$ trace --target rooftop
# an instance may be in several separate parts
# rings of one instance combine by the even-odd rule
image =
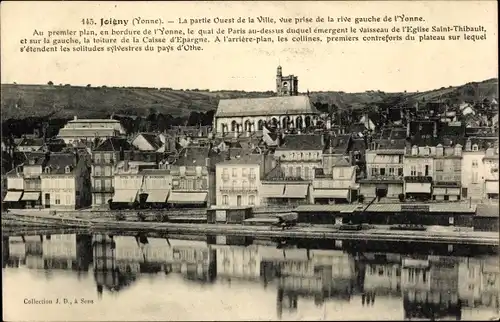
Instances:
[[[277,150],[318,150],[323,151],[324,147],[322,135],[314,134],[296,134],[292,135],[287,135],[284,137],[284,141],[282,145],[277,148]]]
[[[260,165],[262,161],[263,156],[262,155],[254,154],[247,154],[249,155],[245,155],[238,157],[233,158],[230,160],[225,160],[217,164],[226,165],[249,164],[255,164]]]
[[[134,139],[141,135],[153,148],[153,149],[157,150],[164,145],[161,139],[160,140],[160,136],[154,133],[138,133]]]
[[[281,97],[255,98],[224,99],[220,100],[216,113],[216,117],[247,116],[283,115],[290,114],[314,114],[319,113],[313,105],[312,105],[308,96],[285,96]]]
[[[67,123],[121,123],[117,120],[111,119],[73,119],[75,120],[71,120]]]
[[[117,151],[124,150],[122,151],[132,150],[132,146],[131,145],[127,140],[126,138],[116,137],[112,137],[114,138],[110,138],[106,139],[93,150],[96,151],[100,151],[98,152],[109,151]]]
[[[329,154],[329,147],[333,148],[332,149],[332,153],[335,154],[346,154],[348,151],[349,146],[351,139],[351,135],[349,134],[345,134],[347,135],[334,136],[330,137],[329,142],[330,140],[330,143],[326,148],[324,152]]]
[[[64,174],[66,166],[69,166],[72,173],[77,163],[77,159],[74,153],[51,153],[48,157],[45,167],[50,167],[50,174]]]

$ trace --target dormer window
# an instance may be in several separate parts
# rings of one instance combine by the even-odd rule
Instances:
[[[476,144],[472,145],[472,151],[478,151],[478,146],[479,145]]]
[[[417,146],[413,146],[411,150],[411,154],[412,156],[416,156],[418,153],[418,148]]]
[[[70,166],[66,166],[65,168],[65,172],[66,174],[71,172],[71,170]]]
[[[50,173],[50,167],[45,167],[45,173]]]
[[[372,142],[371,145],[371,150],[376,150],[377,145],[376,142]]]

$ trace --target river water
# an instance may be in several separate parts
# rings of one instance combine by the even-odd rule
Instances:
[[[250,237],[212,236],[164,236],[92,234],[43,234],[3,236],[3,281],[4,320],[125,321],[152,320],[398,320],[406,319],[483,320],[498,317],[500,279],[497,250],[442,245],[387,243],[296,240],[256,240]]]

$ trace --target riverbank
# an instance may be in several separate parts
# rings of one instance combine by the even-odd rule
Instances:
[[[175,223],[118,221],[106,219],[94,219],[68,218],[32,213],[8,213],[8,218],[12,224],[17,218],[23,227],[34,225],[42,226],[45,222],[50,227],[60,221],[60,228],[67,228],[97,230],[134,231],[182,234],[201,234],[247,236],[270,238],[302,238],[332,240],[352,240],[385,241],[428,242],[436,243],[499,246],[498,232],[459,231],[447,230],[406,231],[390,230],[390,226],[377,225],[358,231],[350,231],[340,230],[340,225],[299,225],[290,229],[283,230],[279,228],[267,226],[248,226],[239,224]]]

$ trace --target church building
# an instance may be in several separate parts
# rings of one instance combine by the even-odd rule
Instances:
[[[263,130],[264,125],[272,128],[283,129],[295,129],[300,130],[309,127],[316,123],[319,114],[315,107],[310,102],[309,95],[298,95],[298,77],[293,75],[283,76],[281,66],[278,65],[276,79],[276,97],[260,98],[250,98],[224,99],[220,100],[214,119],[215,130],[217,134],[224,134],[229,132],[246,133],[250,134],[254,132]]]

